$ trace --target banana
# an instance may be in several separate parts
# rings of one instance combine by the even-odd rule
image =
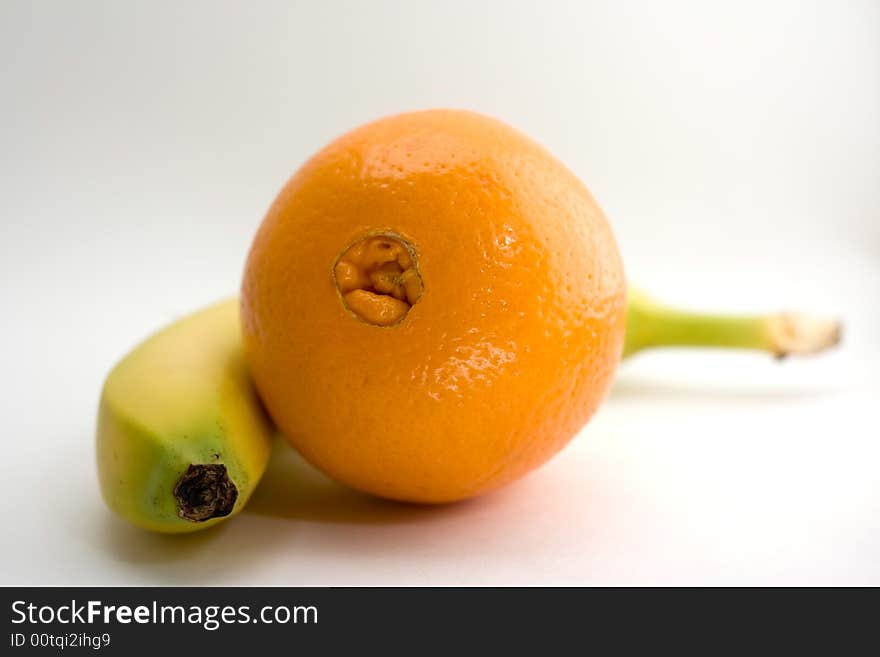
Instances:
[[[209,527],[242,510],[267,466],[274,430],[251,383],[241,346],[238,299],[229,299],[180,320],[142,342],[116,365],[105,381],[100,402],[97,431],[97,464],[102,495],[111,509],[134,524],[157,532],[182,533]],[[840,324],[834,320],[789,314],[742,316],[709,315],[671,308],[657,303],[635,290],[630,290],[624,358],[648,348],[679,346],[760,349],[782,356],[818,352],[835,345],[840,340]]]
[[[207,528],[242,510],[265,470],[269,456],[273,429],[250,382],[241,346],[238,301],[232,298],[179,320],[144,341],[120,361],[106,378],[100,401],[96,439],[98,474],[103,497],[110,509],[140,527],[160,532],[179,533]]]
[[[742,315],[716,314],[675,308],[656,302],[640,291],[630,288],[628,295],[627,321],[623,357],[628,357],[642,350],[663,347],[701,347],[731,349],[748,349],[768,352],[781,359],[790,356],[815,354],[836,346],[841,341],[842,325],[837,319],[799,313],[782,313]]]

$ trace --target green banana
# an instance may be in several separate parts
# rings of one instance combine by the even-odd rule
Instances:
[[[628,293],[627,321],[623,354],[624,358],[644,349],[662,347],[707,347],[764,350],[779,358],[817,353],[839,344],[842,332],[841,324],[836,320],[797,313],[781,313],[762,315],[719,315],[688,311],[670,307],[656,302],[638,290],[630,289]]]
[[[250,382],[241,346],[238,301],[233,299],[215,305],[180,320],[147,339],[122,359],[108,375],[102,391],[97,424],[97,465],[102,496],[111,509],[134,524],[157,532],[182,533],[209,527],[242,510],[266,468],[274,431]]]
[[[180,533],[209,527],[242,510],[266,468],[274,431],[250,381],[241,346],[238,300],[231,299],[186,317],[147,339],[120,361],[107,377],[101,397],[97,434],[97,462],[102,495],[110,508],[136,525],[159,532]],[[838,343],[841,331],[839,322],[802,315],[726,316],[691,312],[665,307],[632,288],[629,293],[624,358],[647,348],[683,346],[759,349],[781,356],[819,352]]]

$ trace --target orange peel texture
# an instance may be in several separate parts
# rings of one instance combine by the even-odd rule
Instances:
[[[548,460],[584,426],[605,396],[621,354],[624,336],[626,284],[618,247],[605,217],[585,187],[565,166],[532,140],[497,120],[470,111],[432,110],[388,117],[352,130],[316,154],[291,178],[270,209],[252,244],[242,284],[242,318],[245,349],[252,375],[265,406],[287,439],[305,458],[334,479],[364,491],[396,500],[436,503],[469,498],[509,483]]]

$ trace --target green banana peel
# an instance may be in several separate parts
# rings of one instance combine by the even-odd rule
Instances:
[[[780,313],[761,315],[719,315],[673,308],[657,302],[640,291],[630,288],[628,295],[627,322],[623,355],[624,359],[642,350],[663,347],[698,347],[761,350],[782,358],[792,355],[806,355],[820,352],[839,344],[842,333],[841,323],[833,319],[797,313]]]

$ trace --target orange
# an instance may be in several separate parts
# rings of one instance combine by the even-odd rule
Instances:
[[[242,284],[242,318],[245,347],[255,384],[270,415],[292,445],[311,463],[341,483],[390,499],[435,503],[460,500],[498,488],[539,466],[564,446],[591,417],[607,391],[621,354],[625,325],[625,278],[616,242],[601,210],[576,176],[537,143],[497,120],[468,111],[432,110],[391,116],[357,128],[319,151],[291,178],[270,209],[252,244]]]

